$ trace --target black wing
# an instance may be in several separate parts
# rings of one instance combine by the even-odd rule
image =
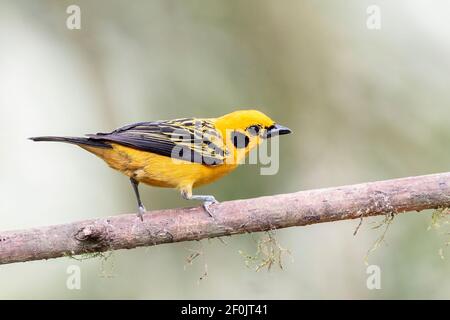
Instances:
[[[132,147],[140,150],[152,152],[160,155],[202,164],[211,165],[215,165],[222,164],[227,154],[223,141],[221,133],[215,128],[213,122],[207,119],[190,119],[181,119],[162,121],[136,123],[122,127],[110,133],[98,133],[94,135],[88,135],[89,139],[113,142],[126,146]]]

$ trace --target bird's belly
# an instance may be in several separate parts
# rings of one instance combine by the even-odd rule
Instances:
[[[88,147],[84,148],[95,154],[104,160],[109,166],[142,183],[154,186],[172,188],[182,188],[186,186],[191,186],[195,187],[215,181],[235,169],[236,165],[228,165],[208,166],[201,164],[178,160],[148,152],[142,151],[116,144],[112,144],[113,149],[103,149]]]

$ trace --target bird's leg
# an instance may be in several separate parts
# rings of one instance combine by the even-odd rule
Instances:
[[[215,198],[214,196],[210,195],[192,195],[190,199],[191,200],[197,200],[202,201],[202,203],[203,207],[208,214],[213,218],[214,218],[214,215],[211,209],[211,205],[214,204],[219,203]]]
[[[214,196],[210,195],[192,195],[192,188],[190,187],[191,188],[186,188],[181,190],[181,194],[184,199],[189,200],[197,200],[202,201],[202,205],[206,212],[214,219],[214,215],[212,211],[210,206],[213,204],[219,203],[215,198]]]
[[[139,213],[137,214],[139,218],[143,221],[143,215],[146,211],[146,210],[141,200],[139,190],[138,188],[139,182],[133,178],[130,178],[131,183],[137,199]]]

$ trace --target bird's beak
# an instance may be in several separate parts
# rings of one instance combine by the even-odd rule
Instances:
[[[264,138],[270,138],[274,136],[281,135],[289,134],[293,132],[288,128],[284,126],[277,124],[275,124],[267,129],[264,135]]]

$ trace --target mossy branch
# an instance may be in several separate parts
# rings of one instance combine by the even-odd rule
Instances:
[[[143,223],[133,214],[120,215],[111,217],[87,220],[65,224],[21,230],[0,232],[0,264],[4,264],[45,259],[89,253],[156,245],[166,243],[197,240],[243,233],[265,231],[275,229],[372,216],[450,207],[450,173],[437,174],[330,188],[305,191],[250,199],[225,202],[214,205],[215,219],[211,218],[202,208],[183,208],[146,212]]]

